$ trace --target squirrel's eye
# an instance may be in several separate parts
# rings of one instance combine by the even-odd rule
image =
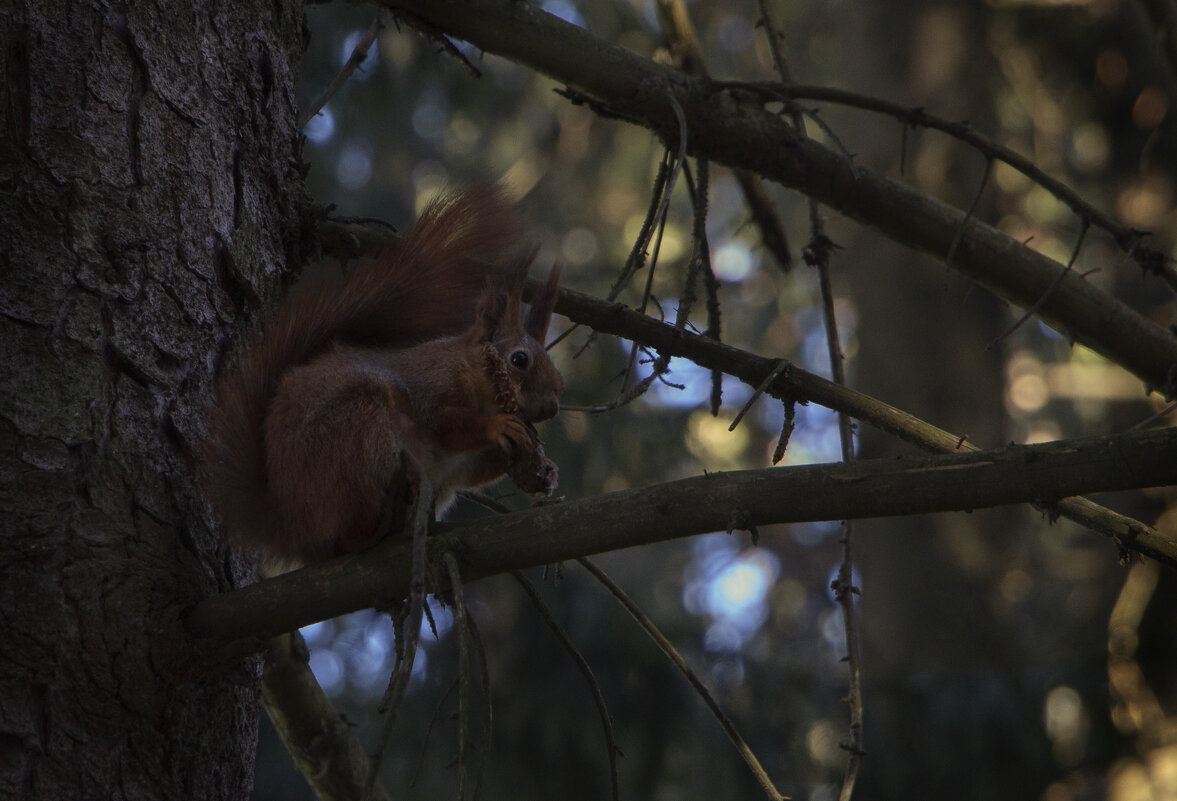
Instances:
[[[525,369],[529,362],[529,357],[526,351],[520,349],[512,352],[509,358],[512,365],[520,369]]]

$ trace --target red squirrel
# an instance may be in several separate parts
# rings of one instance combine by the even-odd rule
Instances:
[[[234,542],[258,548],[273,563],[311,563],[368,546],[389,526],[394,508],[402,511],[422,474],[431,481],[440,510],[450,503],[456,490],[481,486],[507,475],[524,491],[551,494],[556,482],[556,466],[544,455],[533,424],[556,415],[563,382],[542,344],[555,304],[559,271],[556,267],[523,321],[520,317],[521,294],[536,249],[520,251],[521,232],[495,188],[446,195],[431,204],[403,240],[345,271],[307,280],[280,302],[232,368],[218,379],[203,458],[205,491]]]

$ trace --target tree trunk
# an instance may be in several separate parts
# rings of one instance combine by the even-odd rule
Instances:
[[[234,559],[212,532],[208,513],[195,488],[191,454],[200,436],[206,389],[235,323],[273,289],[299,244],[297,224],[305,210],[292,76],[304,41],[300,3],[114,3],[17,0],[0,14],[3,95],[0,99],[0,341],[4,346],[0,418],[0,798],[246,798],[252,785],[260,662],[219,664],[181,627],[180,612],[202,598],[251,580],[249,566]]]

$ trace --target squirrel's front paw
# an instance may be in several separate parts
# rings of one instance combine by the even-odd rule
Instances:
[[[517,452],[510,462],[508,468],[508,474],[512,481],[522,490],[529,493],[542,493],[546,496],[551,496],[558,483],[558,466],[546,457],[541,444],[537,441],[534,447],[526,451]]]
[[[536,434],[534,426],[517,415],[500,414],[495,418],[496,440],[507,456],[507,474],[520,489],[528,493],[542,493],[548,497],[552,494],[558,484],[558,467],[545,454]]]
[[[517,415],[503,413],[495,416],[492,422],[492,439],[497,442],[509,459],[515,461],[521,454],[532,450],[539,446],[534,427]]]

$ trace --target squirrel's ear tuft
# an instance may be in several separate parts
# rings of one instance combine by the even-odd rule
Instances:
[[[509,318],[508,322],[515,327],[520,327],[520,309],[523,294],[530,268],[538,251],[538,244],[508,262],[502,269],[505,276],[506,285],[510,287],[511,299],[511,307],[508,311]]]
[[[478,304],[474,324],[477,340],[482,341],[494,341],[502,330],[517,324],[518,310],[518,303],[508,291],[488,289],[483,295]],[[512,309],[514,309],[513,315],[517,320],[513,323],[507,318],[512,317]]]
[[[560,274],[560,268],[557,264],[552,269],[544,286],[539,293],[533,300],[524,327],[525,331],[541,344],[545,344],[546,334],[558,295],[558,285]]]

